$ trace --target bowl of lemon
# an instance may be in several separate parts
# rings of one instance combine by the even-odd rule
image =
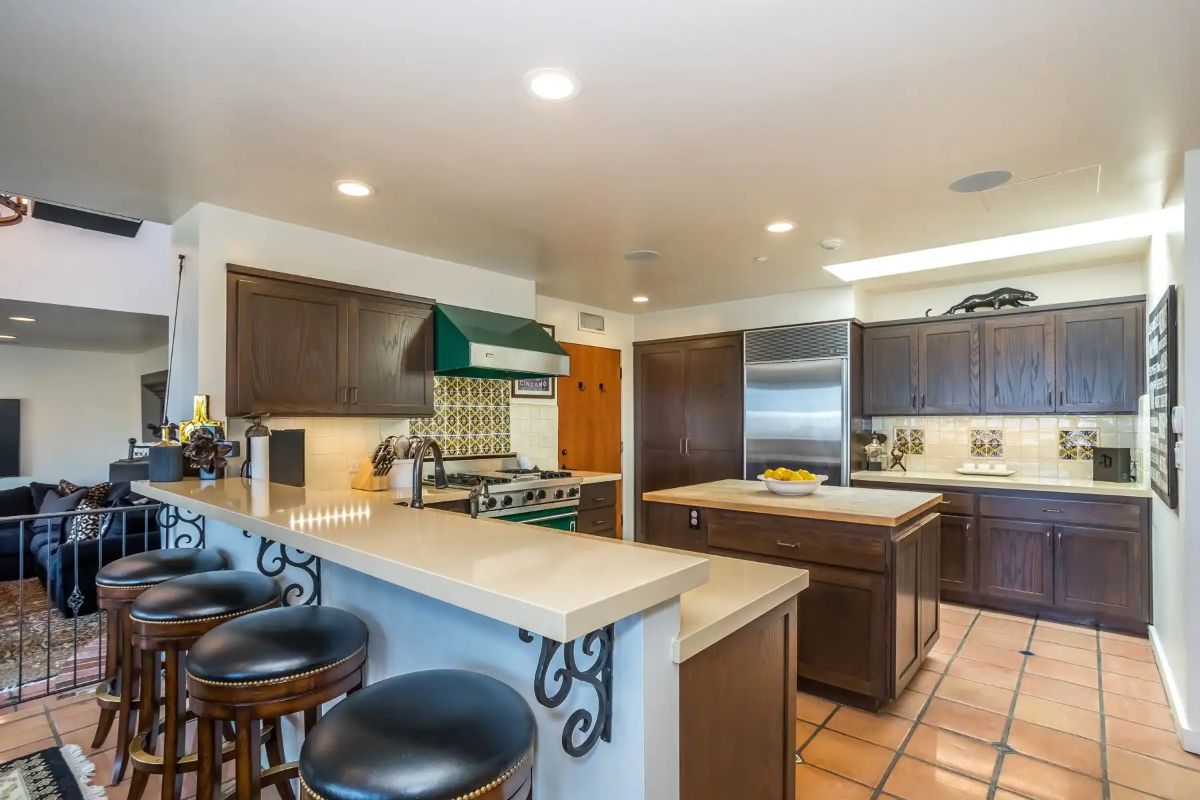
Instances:
[[[766,485],[768,490],[775,494],[797,496],[813,494],[829,477],[825,475],[817,475],[803,469],[793,470],[783,467],[767,470],[757,478]]]

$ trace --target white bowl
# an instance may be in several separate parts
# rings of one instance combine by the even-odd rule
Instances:
[[[829,478],[825,475],[817,475],[813,480],[795,481],[787,481],[768,478],[760,474],[757,478],[764,483],[770,492],[780,495],[800,496],[812,494]]]

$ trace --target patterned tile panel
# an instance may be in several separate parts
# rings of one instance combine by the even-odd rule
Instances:
[[[925,451],[925,430],[921,428],[895,428],[894,440],[896,445],[906,455],[923,455]]]
[[[440,440],[445,455],[498,455],[512,452],[510,406],[512,383],[506,380],[477,379],[450,377],[434,377],[434,417],[410,420],[410,430],[413,435],[432,436]]]
[[[1002,458],[1004,454],[1004,431],[999,429],[971,429],[970,434],[970,456],[974,458]]]
[[[1099,429],[1059,429],[1058,434],[1058,459],[1065,461],[1093,461],[1095,447],[1099,444]]]

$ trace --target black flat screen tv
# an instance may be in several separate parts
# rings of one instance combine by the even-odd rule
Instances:
[[[20,475],[20,401],[15,399],[0,399],[0,477],[11,477]]]

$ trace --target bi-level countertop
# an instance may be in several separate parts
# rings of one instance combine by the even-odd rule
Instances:
[[[704,556],[607,538],[565,532],[427,508],[418,510],[396,505],[407,493],[307,489],[230,477],[224,480],[136,484],[135,491],[160,502],[180,507],[470,611],[565,642],[681,595],[681,629],[674,646],[674,660],[682,661],[808,587],[806,570]],[[427,503],[448,499],[432,491],[426,494]]]

